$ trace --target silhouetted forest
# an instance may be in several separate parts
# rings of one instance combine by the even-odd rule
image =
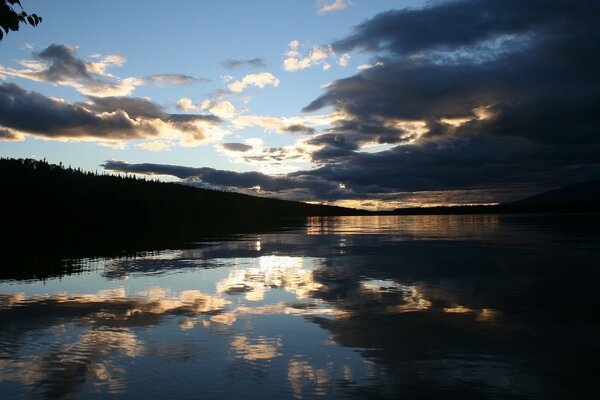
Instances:
[[[303,224],[303,220],[293,220],[297,217],[332,215],[360,215],[368,212],[346,208],[310,204],[197,188],[175,183],[166,183],[130,176],[119,176],[100,174],[29,159],[0,159],[0,186],[2,190],[0,205],[3,211],[1,240],[3,248],[42,248],[49,251],[58,248],[70,250],[90,249],[152,247],[152,245],[194,240],[211,235],[252,232]]]

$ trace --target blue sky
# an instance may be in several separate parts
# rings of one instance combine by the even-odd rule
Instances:
[[[598,50],[589,45],[596,28],[587,16],[595,14],[597,5],[581,0],[580,7],[567,7],[560,1],[515,3],[496,0],[402,1],[321,0],[251,1],[107,1],[99,2],[26,0],[23,8],[44,18],[38,27],[25,26],[0,41],[0,156],[44,158],[89,170],[138,173],[200,186],[307,201],[326,202],[369,208],[386,208],[415,205],[493,203],[513,199],[542,190],[600,176],[597,142],[589,137],[598,124],[584,104],[593,104],[598,73],[584,67],[593,64]]]

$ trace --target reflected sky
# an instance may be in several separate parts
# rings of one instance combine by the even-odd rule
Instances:
[[[599,393],[594,383],[600,351],[597,286],[599,282],[600,240],[597,216],[487,216],[351,217],[310,219],[305,230],[244,236],[234,240],[199,243],[193,248],[139,254],[135,257],[79,260],[84,273],[39,281],[0,281],[0,394],[2,398],[101,398],[230,397],[327,398],[449,398],[565,398],[594,398]]]

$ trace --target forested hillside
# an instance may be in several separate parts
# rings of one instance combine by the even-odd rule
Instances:
[[[0,205],[3,211],[2,226],[2,239],[5,245],[12,243],[22,244],[27,242],[39,244],[54,243],[79,245],[88,240],[87,245],[97,245],[146,241],[164,241],[190,239],[206,234],[239,233],[277,226],[290,222],[282,222],[283,218],[331,215],[352,215],[367,213],[358,210],[251,196],[242,194],[202,189],[175,183],[166,183],[129,176],[101,175],[29,159],[0,159],[0,186],[2,190]]]

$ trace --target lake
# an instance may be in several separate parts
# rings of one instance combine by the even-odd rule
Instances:
[[[333,217],[308,219],[306,227],[199,242],[185,248],[142,253],[129,257],[70,260],[77,273],[44,279],[0,280],[0,399],[40,398],[45,399],[281,398],[524,399],[600,399],[597,379],[600,372],[600,215],[584,215],[497,215]]]

